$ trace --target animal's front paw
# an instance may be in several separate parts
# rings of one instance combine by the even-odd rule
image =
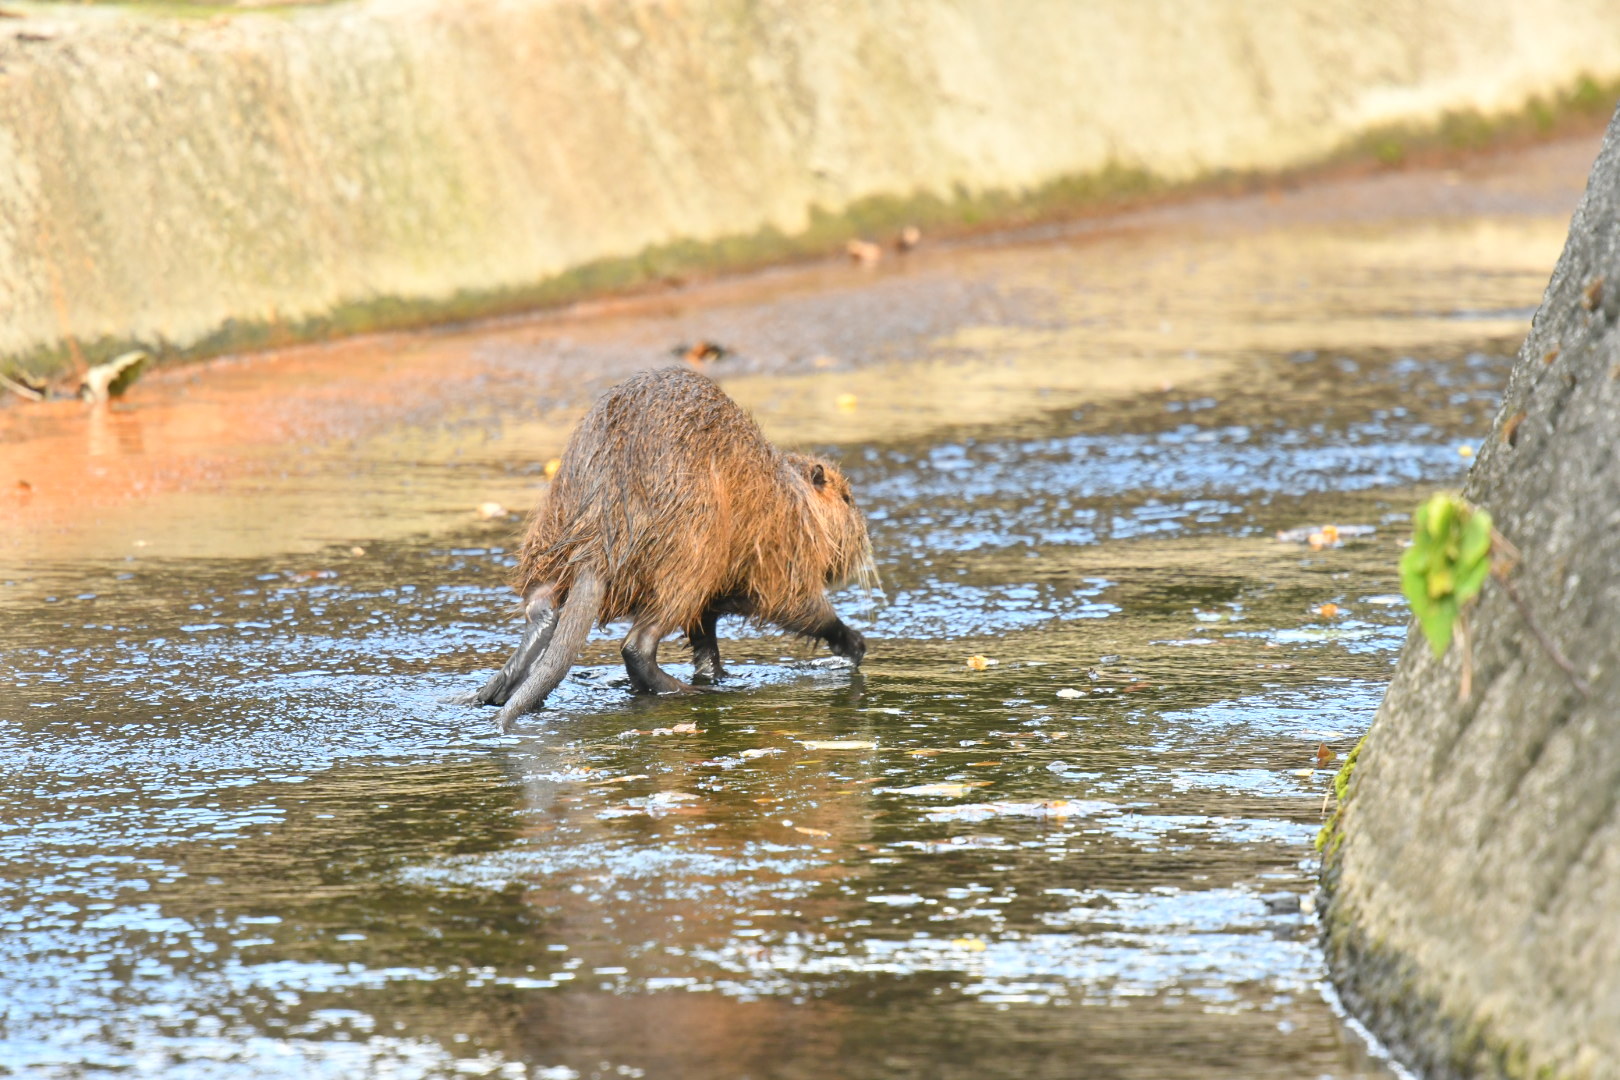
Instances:
[[[828,640],[829,647],[835,654],[849,659],[855,666],[859,666],[866,652],[866,643],[864,637],[859,632],[841,624],[839,635]]]

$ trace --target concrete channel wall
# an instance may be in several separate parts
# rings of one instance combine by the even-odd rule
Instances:
[[[836,246],[843,237],[916,219],[992,216],[1042,198],[1074,202],[1144,184],[1173,184],[1228,171],[1275,171],[1318,161],[1384,125],[1430,125],[1450,110],[1493,116],[1566,93],[1584,76],[1608,86],[1620,76],[1620,5],[1594,0],[1328,0],[1258,4],[1248,0],[822,0],[370,0],[264,10],[56,5],[17,1],[0,21],[0,364],[59,369],[75,350],[93,359],[133,341],[179,354],[505,310],[701,268],[738,266]]]
[[[1352,1009],[1428,1079],[1620,1080],[1620,446],[1620,123],[1612,122],[1566,245],[1464,492],[1518,551],[1508,590],[1492,579],[1470,615],[1472,692],[1460,697],[1464,649],[1455,641],[1441,660],[1415,631],[1405,644],[1393,682],[1351,772],[1342,812],[1324,835],[1327,951],[1335,979]]]

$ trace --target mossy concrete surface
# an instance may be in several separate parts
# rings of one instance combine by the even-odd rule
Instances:
[[[1500,117],[1529,115],[1620,80],[1620,7],[1592,0],[1331,0],[1309,5],[1042,0],[833,0],[812,5],[775,0],[377,0],[256,11],[183,5],[81,6],[17,2],[0,21],[0,364],[55,368],[138,342],[169,356],[509,310],[680,274],[831,250],[845,237],[903,224],[984,220],[1227,175],[1291,170],[1354,148],[1397,157],[1413,132],[1488,131]]]
[[[1520,553],[1508,579],[1523,608],[1498,581],[1488,581],[1470,620],[1472,693],[1459,698],[1464,652],[1457,642],[1438,660],[1415,630],[1406,643],[1392,685],[1357,759],[1339,815],[1325,840],[1326,942],[1334,978],[1353,1011],[1427,1077],[1620,1078],[1620,324],[1620,121],[1612,121],[1563,252],[1464,494],[1491,513],[1498,530]]]

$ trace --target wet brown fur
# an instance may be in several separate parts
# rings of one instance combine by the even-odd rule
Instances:
[[[598,623],[648,617],[667,629],[691,631],[716,599],[727,598],[763,623],[796,624],[824,602],[825,591],[859,577],[871,563],[865,522],[854,506],[847,480],[828,462],[775,449],[754,421],[709,379],[688,369],[667,368],[640,373],[611,390],[591,411],[572,435],[550,488],[527,528],[513,582],[521,596],[543,584],[555,585],[561,603],[580,568],[590,569],[605,583]],[[822,484],[811,481],[819,466]]]

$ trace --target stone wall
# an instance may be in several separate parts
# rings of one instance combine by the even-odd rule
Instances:
[[[1427,1077],[1620,1078],[1620,325],[1620,121],[1612,122],[1563,253],[1514,369],[1501,410],[1464,490],[1522,555],[1509,580],[1553,649],[1546,648],[1500,584],[1488,581],[1471,619],[1473,692],[1460,701],[1461,649],[1455,645],[1438,661],[1416,633],[1407,640],[1393,682],[1354,767],[1341,816],[1325,838],[1326,943],[1333,974],[1351,1008]],[[1565,656],[1587,691],[1553,659],[1553,650]]]

